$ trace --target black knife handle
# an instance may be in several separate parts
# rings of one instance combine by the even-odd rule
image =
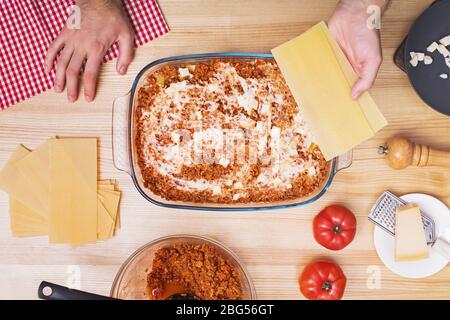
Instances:
[[[109,297],[90,293],[81,291],[74,289],[69,289],[69,288],[52,283],[44,281],[42,281],[38,289],[38,296],[40,299],[51,300],[116,300],[116,299]]]

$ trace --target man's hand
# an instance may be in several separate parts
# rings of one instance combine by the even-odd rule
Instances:
[[[359,79],[352,88],[352,98],[356,99],[364,92],[371,88],[375,80],[382,61],[382,55],[379,30],[371,29],[367,26],[367,21],[369,17],[367,13],[367,6],[371,4],[379,5],[382,12],[387,7],[388,0],[341,0],[336,9],[328,24],[330,31],[335,37],[340,46],[343,50],[357,74]]]
[[[56,66],[55,91],[62,92],[67,86],[67,95],[70,102],[76,101],[78,97],[78,88],[79,76],[85,62],[83,75],[85,99],[89,102],[93,100],[95,96],[97,78],[101,63],[107,51],[114,43],[118,41],[120,52],[116,68],[118,74],[125,74],[128,66],[132,61],[134,50],[134,34],[122,6],[121,0],[79,0],[76,4],[80,7],[81,19],[81,29],[69,29],[66,25],[49,49],[46,57],[45,66],[47,73],[51,70],[57,55],[61,51]]]

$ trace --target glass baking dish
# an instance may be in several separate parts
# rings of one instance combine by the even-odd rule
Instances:
[[[243,61],[253,61],[257,59],[273,59],[272,54],[244,53],[233,52],[229,53],[219,53],[197,54],[164,58],[153,62],[144,67],[136,77],[129,93],[124,96],[115,99],[113,107],[113,127],[112,131],[113,139],[113,154],[114,164],[117,169],[127,172],[132,178],[137,189],[144,198],[157,205],[165,207],[185,209],[204,210],[233,211],[280,209],[295,206],[305,205],[313,202],[320,198],[327,190],[331,184],[333,179],[337,172],[350,166],[352,161],[352,151],[333,159],[329,163],[329,171],[326,178],[320,187],[314,192],[306,197],[277,202],[265,203],[228,204],[204,203],[204,204],[174,201],[169,201],[155,194],[144,186],[139,166],[137,164],[137,159],[134,141],[135,133],[135,109],[138,89],[143,85],[147,76],[164,66],[171,64],[175,65],[184,64],[196,64],[213,59],[225,59]]]

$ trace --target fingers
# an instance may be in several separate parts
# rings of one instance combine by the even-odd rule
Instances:
[[[65,47],[62,51],[57,63],[56,68],[55,82],[55,86],[54,88],[56,92],[61,93],[63,90],[65,86],[66,80],[66,70],[73,54],[74,50],[72,47]]]
[[[375,80],[382,61],[381,56],[367,60],[361,67],[359,74],[360,78],[353,86],[351,95],[354,100],[358,99],[361,95],[363,93],[371,88]]]
[[[98,74],[99,72],[100,66],[105,55],[107,50],[111,47],[112,42],[105,43],[97,41],[91,43],[88,53],[88,56],[83,76],[84,84],[84,93],[86,101],[90,102],[94,99],[95,95]]]
[[[70,102],[74,102],[78,99],[79,78],[80,72],[86,59],[85,51],[81,49],[72,49],[69,47],[63,49],[57,63],[55,83],[55,91],[59,93],[63,91],[65,86],[67,87],[67,97]],[[85,82],[85,97],[88,102],[92,101],[95,95],[96,83],[100,65],[107,49],[110,47],[110,44],[103,44],[95,40],[90,46],[88,59],[87,60],[83,77]]]
[[[79,52],[75,52],[72,57],[66,71],[67,95],[69,102],[75,102],[78,97],[78,89],[79,77],[82,66],[85,59],[85,55]]]
[[[77,42],[65,41],[65,33],[61,33],[61,35],[53,42],[48,51],[45,62],[45,68],[49,73],[59,52],[61,52],[56,65],[55,87],[55,91],[59,93],[63,91],[67,86],[67,95],[70,102],[76,101],[78,97],[79,79],[80,70],[82,69],[83,63],[87,58],[83,77],[84,83],[84,94],[87,101],[90,102],[95,98],[97,79],[101,63],[106,52],[110,47],[114,40],[104,42],[96,40],[90,42],[89,47],[85,50],[77,47],[70,44]],[[119,46],[119,56],[116,67],[119,74],[125,74],[134,54],[134,37],[132,31],[123,32],[117,39]]]
[[[45,72],[48,73],[50,72],[52,68],[57,55],[64,46],[64,40],[65,42],[64,34],[62,33],[53,41],[48,50],[46,55],[44,69],[45,67]]]
[[[119,74],[123,75],[127,72],[128,67],[132,60],[134,55],[134,38],[133,33],[130,32],[122,34],[118,39],[119,49],[119,57],[117,61],[116,69]]]
[[[87,60],[83,76],[84,89],[84,93],[86,101],[91,102],[95,97],[97,79],[100,67],[104,54],[97,54],[93,55],[90,55]]]

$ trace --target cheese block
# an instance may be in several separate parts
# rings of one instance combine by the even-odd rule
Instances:
[[[329,31],[325,23],[321,22],[301,35],[275,48],[272,52],[289,87],[296,101],[326,160],[330,160],[368,139],[387,124],[385,119],[368,92],[363,93],[358,100],[353,100],[351,96],[351,90],[358,78],[350,63],[334,38]]]
[[[414,261],[428,258],[428,251],[423,224],[419,207],[413,203],[408,205],[397,208],[396,215],[395,238],[395,261]]]

